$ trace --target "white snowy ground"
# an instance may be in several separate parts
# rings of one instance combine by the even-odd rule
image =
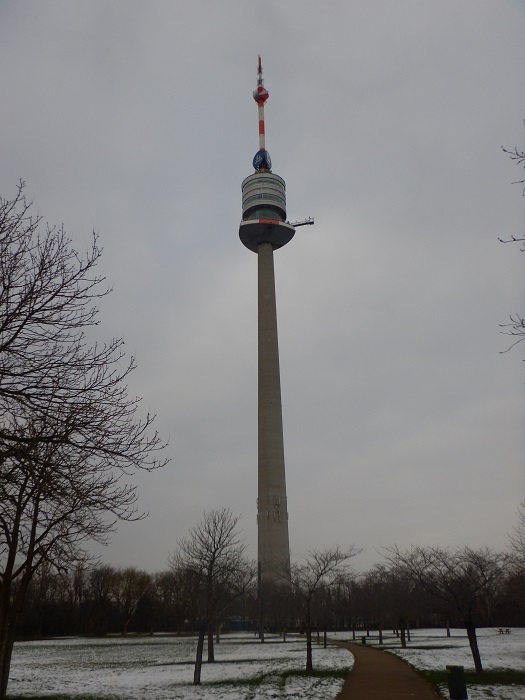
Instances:
[[[341,678],[288,677],[284,684],[278,674],[283,671],[304,669],[305,660],[305,639],[290,636],[285,644],[276,637],[267,637],[266,644],[261,644],[250,634],[223,635],[221,642],[215,648],[216,664],[203,664],[202,687],[192,686],[195,639],[156,636],[136,638],[111,637],[102,639],[73,638],[15,644],[8,694],[15,696],[62,693],[70,695],[110,697],[121,700],[264,700],[279,698],[287,700],[315,700],[335,698],[343,683]],[[448,665],[463,665],[467,671],[474,669],[465,632],[456,628],[448,639],[444,630],[414,630],[407,650],[402,650],[397,639],[391,635],[384,635],[385,646],[417,668],[443,670]],[[484,668],[525,670],[525,629],[512,628],[510,635],[499,635],[496,629],[478,629],[478,638]],[[525,700],[525,688],[513,686],[473,686],[468,688],[469,700]],[[354,660],[349,653],[335,647],[324,648],[314,644],[314,666],[318,669],[334,669],[351,668]],[[347,632],[330,635],[341,639],[351,639],[351,634]],[[377,644],[377,632],[367,642]],[[262,676],[264,680],[260,685],[254,681]],[[448,698],[448,692],[444,689],[444,697]]]
[[[223,636],[215,648],[216,663],[203,665],[201,687],[192,685],[196,639],[157,636],[134,638],[111,637],[100,639],[71,638],[54,640],[17,643],[14,648],[8,692],[12,697],[63,693],[68,695],[109,697],[127,700],[263,700],[278,698],[289,700],[314,700],[335,698],[344,680],[336,677],[288,677],[284,684],[279,672],[304,669],[306,658],[305,639],[289,636],[285,644],[278,637],[268,636],[263,645],[251,634],[238,633]],[[350,669],[354,659],[347,651],[330,646],[326,649],[314,644],[314,669]],[[256,682],[263,676],[263,683]]]
[[[445,629],[422,629],[411,631],[411,641],[406,649],[401,649],[399,641],[393,634],[384,635],[383,641],[386,648],[404,659],[416,668],[423,670],[445,670],[447,665],[463,665],[466,671],[474,671],[474,666],[465,630],[457,629],[451,630],[451,637],[447,639]],[[500,635],[495,628],[482,628],[477,631],[479,647],[484,670],[509,669],[525,671],[525,628],[512,628],[509,634]],[[472,686],[467,688],[469,700],[525,700],[525,687],[521,686]],[[332,637],[340,639],[351,640],[351,633],[333,633]],[[378,633],[373,631],[367,643],[378,644]],[[449,697],[446,687],[442,691],[445,698]],[[356,634],[357,640],[361,641],[361,635]]]

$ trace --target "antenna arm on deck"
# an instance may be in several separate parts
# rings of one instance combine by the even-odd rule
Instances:
[[[309,225],[313,225],[314,223],[314,217],[310,217],[302,221],[290,223],[295,228],[300,226]]]

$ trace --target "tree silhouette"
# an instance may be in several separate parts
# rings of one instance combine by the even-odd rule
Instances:
[[[244,555],[246,547],[240,537],[238,529],[239,516],[234,516],[228,508],[206,512],[201,521],[189,531],[189,535],[178,542],[177,550],[169,559],[170,566],[178,573],[180,582],[186,592],[185,598],[188,610],[197,622],[199,631],[194,672],[194,685],[200,684],[204,643],[205,635],[220,618],[231,603],[242,595],[248,586],[253,582],[255,575],[255,567],[253,563],[248,562]],[[213,660],[213,638],[210,633],[209,661]]]
[[[503,580],[507,562],[504,556],[486,548],[475,550],[468,547],[460,547],[453,550],[437,547],[426,547],[414,546],[404,550],[394,546],[386,549],[386,557],[397,570],[403,572],[408,579],[419,585],[426,591],[439,600],[444,601],[451,610],[459,614],[466,630],[475,667],[477,674],[483,671],[476,633],[476,616],[480,607],[491,594],[495,585]]]
[[[95,235],[85,257],[79,256],[62,228],[43,226],[40,217],[32,218],[21,182],[14,200],[0,199],[0,430],[0,662],[0,698],[5,697],[16,627],[33,574],[45,563],[60,570],[85,557],[84,544],[87,540],[106,542],[117,521],[144,517],[136,508],[136,488],[126,480],[135,469],[153,469],[162,465],[155,453],[163,447],[156,432],[150,432],[154,416],[138,417],[139,398],[129,397],[126,379],[135,366],[134,358],[126,360],[120,337],[103,344],[89,343],[85,332],[97,324],[98,302],[109,292],[95,271],[101,252]]]

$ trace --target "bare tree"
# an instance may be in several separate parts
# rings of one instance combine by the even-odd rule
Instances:
[[[241,539],[238,529],[239,516],[234,516],[228,508],[206,512],[200,522],[190,530],[188,537],[180,540],[176,551],[169,559],[170,568],[179,573],[181,582],[187,589],[186,603],[198,625],[198,639],[194,672],[194,685],[200,685],[204,644],[206,632],[210,632],[232,602],[241,597],[255,577],[255,566],[245,558],[245,545]],[[213,662],[213,637],[210,633],[209,638],[208,660]]]
[[[151,578],[149,574],[134,567],[127,567],[115,572],[112,578],[111,589],[111,594],[116,607],[120,615],[122,626],[122,636],[127,634],[130,621],[151,584]]]
[[[394,546],[386,549],[386,558],[399,570],[403,570],[410,579],[417,583],[430,594],[444,602],[461,617],[467,634],[476,672],[481,673],[483,669],[477,641],[475,617],[480,605],[488,595],[492,593],[495,584],[503,579],[506,566],[506,557],[486,548],[476,550],[466,547],[462,547],[452,550],[435,547],[422,547],[416,546],[403,550]]]
[[[323,592],[329,589],[337,583],[339,577],[344,576],[347,572],[346,561],[360,552],[352,546],[348,551],[343,551],[338,547],[321,550],[313,550],[309,551],[302,564],[296,564],[292,565],[289,578],[294,591],[302,602],[303,614],[306,637],[306,671],[313,670],[312,649],[312,607],[318,596]]]
[[[170,570],[160,572],[152,576],[152,586],[154,607],[161,626],[160,629],[164,631],[174,630],[181,631],[183,626],[186,612],[184,604],[184,587],[180,580],[179,572]]]
[[[264,616],[259,615],[259,638],[261,642],[265,642],[264,630],[264,626],[280,633],[286,642],[287,630],[294,627],[296,618],[295,611],[296,598],[294,595],[287,575],[285,579],[269,580],[264,582]],[[257,599],[260,614],[261,607],[263,588],[258,584]]]
[[[62,228],[43,228],[39,217],[32,218],[21,184],[13,201],[0,199],[0,431],[0,651],[0,698],[5,697],[16,627],[32,575],[45,563],[60,570],[85,558],[84,543],[88,540],[106,542],[117,521],[142,518],[136,507],[136,489],[126,479],[136,469],[153,469],[163,464],[155,455],[163,446],[151,428],[153,416],[147,415],[142,421],[138,415],[139,398],[129,397],[126,381],[136,362],[125,359],[120,338],[101,345],[90,345],[85,332],[97,323],[98,303],[108,292],[94,270],[102,254],[95,237],[85,258],[78,255]]]
[[[408,622],[413,612],[414,585],[405,574],[394,567],[389,568],[382,564],[377,564],[370,570],[364,573],[359,582],[357,601],[368,634],[371,625],[377,625],[379,634],[379,643],[383,644],[383,632],[387,620],[392,629],[396,630],[401,642],[401,646],[405,649],[409,632]]]
[[[517,313],[509,316],[509,322],[500,325],[503,334],[510,336],[512,340],[511,344],[507,349],[501,352],[507,352],[517,344],[521,342],[525,339],[525,319]],[[518,165],[525,167],[525,152],[519,150],[516,146],[512,151],[502,147],[503,152],[510,156],[517,166]],[[507,243],[522,243],[521,251],[525,253],[525,235],[513,235],[509,238],[505,239],[499,238],[500,242]],[[525,184],[525,179],[516,181],[512,184]],[[525,188],[522,193],[525,195]]]
[[[32,218],[21,184],[13,201],[0,199],[0,411],[3,419],[0,428],[0,461],[19,454],[25,446],[33,446],[36,442],[61,446],[65,444],[76,450],[110,459],[117,468],[158,467],[154,452],[161,447],[158,436],[147,434],[154,418],[148,414],[143,421],[137,419],[138,398],[129,397],[125,381],[135,366],[134,358],[125,359],[122,338],[115,338],[101,345],[87,343],[85,331],[98,323],[98,302],[110,292],[95,271],[102,253],[95,235],[85,259],[79,255],[62,228],[42,228],[41,218]],[[27,425],[32,424],[32,433],[28,434]]]
[[[115,570],[110,565],[98,564],[90,569],[87,576],[87,594],[91,601],[97,606],[104,605],[109,602],[111,594],[111,588]]]
[[[502,147],[503,152],[509,155],[510,159],[514,161],[515,164],[525,167],[525,151],[521,151],[516,147],[512,150],[507,149]],[[512,184],[525,184],[525,179],[524,179],[513,182]],[[525,189],[524,194],[525,196]]]

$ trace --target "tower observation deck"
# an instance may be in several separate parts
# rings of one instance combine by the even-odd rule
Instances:
[[[294,227],[286,222],[286,188],[285,181],[279,176],[268,170],[266,171],[258,171],[244,180],[242,184],[242,197],[243,219],[240,225],[239,235],[243,244],[253,252],[257,252],[258,245],[262,243],[270,243],[273,250],[282,247],[290,241],[295,233]]]
[[[281,582],[290,560],[281,397],[273,251],[287,244],[295,235],[295,228],[286,221],[286,188],[284,180],[271,171],[271,160],[265,144],[264,106],[269,94],[263,86],[261,61],[259,56],[257,89],[252,94],[258,106],[259,120],[259,149],[252,160],[255,172],[242,181],[242,219],[239,229],[239,237],[243,244],[258,255],[258,495],[257,504],[259,591],[270,581]]]

